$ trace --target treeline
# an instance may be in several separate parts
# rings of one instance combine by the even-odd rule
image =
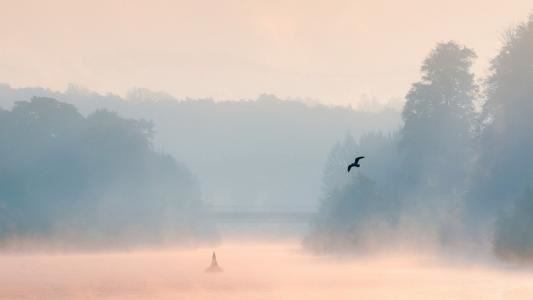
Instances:
[[[424,245],[457,251],[489,249],[501,257],[516,259],[533,258],[533,191],[533,161],[529,158],[533,151],[533,16],[528,21],[508,31],[499,53],[491,62],[490,74],[478,81],[470,68],[476,56],[474,51],[455,42],[439,43],[422,63],[421,80],[413,84],[407,95],[402,114],[403,124],[392,136],[375,134],[355,141],[349,138],[335,146],[325,167],[322,208],[312,231],[306,240],[306,245],[317,251],[335,251],[375,249],[397,243],[405,243],[420,247]],[[346,177],[344,167],[357,154],[366,154],[368,159],[363,160],[361,169]]]
[[[200,190],[195,178],[186,167],[176,162],[171,156],[155,152],[152,145],[153,127],[151,122],[140,120],[125,119],[110,111],[98,110],[83,117],[73,105],[48,98],[34,98],[29,101],[17,101],[11,110],[0,110],[0,245],[16,247],[27,242],[64,245],[71,247],[107,247],[137,245],[145,243],[183,243],[208,237],[210,231],[201,200]]]
[[[177,99],[165,94],[137,88],[124,98],[113,95],[102,95],[72,86],[64,92],[55,92],[39,88],[13,88],[0,84],[0,106],[10,107],[13,100],[26,100],[33,96],[53,97],[63,102],[74,104],[84,116],[99,108],[109,109],[129,118],[153,120],[155,128],[154,147],[172,155],[187,165],[201,180],[203,196],[216,209],[228,210],[299,211],[315,211],[319,199],[322,167],[326,160],[330,145],[348,133],[356,137],[371,130],[391,131],[400,124],[400,115],[398,111],[363,112],[354,110],[349,107],[331,107],[323,105],[310,105],[296,99],[288,100],[265,94],[256,99],[236,101],[215,101],[208,99]]]

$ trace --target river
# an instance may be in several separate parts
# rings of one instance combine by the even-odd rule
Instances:
[[[412,299],[533,299],[533,272],[471,264],[450,263],[431,255],[420,255],[392,253],[384,255],[344,259],[314,256],[302,250],[297,241],[257,242],[233,240],[213,247],[149,249],[125,251],[82,253],[56,253],[0,254],[0,299],[122,299],[306,299]],[[217,252],[218,262],[225,272],[216,274],[205,273],[204,269],[209,265],[213,249]]]

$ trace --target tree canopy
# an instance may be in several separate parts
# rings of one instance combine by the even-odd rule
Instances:
[[[36,238],[64,240],[72,239],[84,243],[96,245],[106,240],[110,245],[124,243],[139,243],[149,240],[164,241],[177,241],[209,227],[201,221],[203,213],[199,188],[193,175],[183,166],[177,163],[169,156],[155,152],[152,147],[153,125],[149,121],[124,119],[111,111],[99,110],[84,118],[72,105],[47,98],[34,98],[27,102],[17,102],[11,111],[0,110],[0,206],[0,241],[7,242],[14,239]]]

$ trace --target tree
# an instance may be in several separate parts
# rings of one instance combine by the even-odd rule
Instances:
[[[324,167],[322,179],[323,186],[322,187],[323,193],[326,194],[347,184],[349,179],[345,172],[347,165],[353,161],[355,153],[360,150],[358,144],[350,134],[345,135],[344,142],[336,142],[330,151]]]
[[[116,246],[146,242],[179,241],[184,238],[191,238],[202,230],[205,234],[210,225],[205,223],[198,183],[189,170],[169,156],[155,152],[152,146],[153,125],[148,121],[124,119],[109,111],[97,111],[86,117],[82,116],[74,106],[48,98],[34,98],[28,102],[17,102],[11,111],[0,110],[0,243],[8,241],[12,237],[19,239],[37,239],[49,241],[71,242],[79,246]],[[200,234],[196,238],[206,237]]]
[[[509,260],[526,260],[531,261],[533,258],[533,231],[530,229],[533,228],[533,190],[529,188],[522,196],[518,198],[509,214],[500,213],[496,226],[494,242],[494,252],[501,258]]]
[[[322,201],[317,218],[313,224],[313,228],[306,240],[305,245],[315,251],[341,251],[351,249],[361,250],[368,247],[373,248],[389,240],[382,227],[389,227],[394,222],[398,208],[396,200],[389,192],[387,184],[388,179],[392,179],[391,172],[395,158],[395,137],[381,134],[382,133],[370,133],[362,136],[358,142],[348,134],[342,142],[337,142],[332,148],[324,169],[323,178],[323,194]],[[354,168],[348,174],[346,170],[348,164],[352,162],[356,154],[368,154],[361,163],[362,167],[358,169]]]
[[[406,97],[407,100],[402,113],[404,124],[400,132],[400,140],[399,144],[403,159],[405,173],[403,177],[408,189],[428,189],[434,192],[448,192],[459,189],[464,180],[471,157],[471,143],[474,114],[474,107],[473,103],[478,90],[471,68],[473,60],[476,56],[473,51],[454,42],[439,43],[424,61],[421,69],[422,73],[422,80],[414,84]]]
[[[473,211],[486,212],[488,218],[494,218],[498,212],[512,205],[513,201],[518,198],[525,187],[533,183],[533,162],[529,158],[533,150],[533,121],[531,117],[533,113],[533,13],[527,22],[521,24],[507,32],[503,45],[498,55],[491,62],[491,74],[487,80],[486,89],[487,100],[483,107],[482,116],[483,125],[479,148],[480,156],[476,174],[477,179],[474,185],[471,198]]]

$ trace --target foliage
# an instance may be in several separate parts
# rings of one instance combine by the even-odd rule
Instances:
[[[35,238],[65,240],[73,239],[82,243],[97,245],[104,242],[108,245],[126,243],[138,243],[150,240],[161,241],[178,241],[191,235],[206,226],[199,221],[202,215],[201,196],[195,179],[186,168],[176,163],[171,157],[154,152],[152,145],[153,127],[151,122],[124,119],[112,112],[101,110],[84,117],[71,105],[47,98],[34,98],[28,102],[17,102],[11,111],[0,111],[0,240]]]

